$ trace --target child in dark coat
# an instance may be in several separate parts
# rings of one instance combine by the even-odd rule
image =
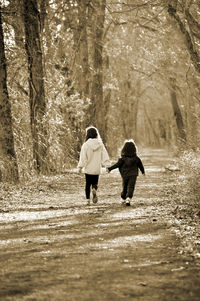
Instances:
[[[139,168],[143,175],[145,175],[145,172],[143,164],[141,160],[137,155],[136,145],[135,144],[133,140],[125,141],[125,142],[121,152],[121,156],[118,161],[118,162],[111,166],[111,167],[107,168],[108,172],[112,171],[114,169],[118,168],[122,178],[122,181],[123,189],[121,194],[122,202],[129,206],[132,199],[138,174],[138,170]]]

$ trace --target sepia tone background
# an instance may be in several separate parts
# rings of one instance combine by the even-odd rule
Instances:
[[[158,300],[161,291],[161,300],[199,300],[199,283],[195,275],[199,275],[199,233],[200,149],[200,0],[1,0],[0,5],[0,224],[2,233],[1,254],[3,263],[1,277],[0,300]],[[75,169],[82,144],[85,139],[85,128],[90,125],[97,127],[111,159],[116,159],[125,139],[134,139],[147,169],[147,179],[139,179],[135,205],[128,212],[118,204],[121,186],[119,174],[103,175],[99,206],[84,209],[84,177],[77,174]],[[94,239],[108,239],[106,232],[110,232],[109,240],[130,234],[130,242],[125,238],[115,247],[109,247],[109,242],[102,247],[86,247],[82,241],[85,231],[93,231]],[[150,266],[150,262],[157,262],[161,275],[164,261],[166,275],[158,286],[156,270],[151,276],[151,268],[143,271],[136,282],[132,272],[137,264],[140,252],[145,259],[139,268]],[[66,246],[69,236],[63,234],[63,244],[48,251],[52,227],[56,238],[56,229],[66,232],[71,229],[75,245]],[[29,258],[24,254],[38,250],[39,257],[33,257],[30,273],[26,270],[25,276],[17,261],[23,259],[20,264],[28,266]],[[57,217],[69,220],[67,209],[77,212],[80,220],[73,220],[71,224],[79,224],[78,228],[71,228]],[[35,274],[34,266],[42,266],[44,252],[54,253],[59,257],[46,256],[51,264],[45,264],[40,272]],[[55,278],[59,290],[42,294],[46,284],[51,285]],[[159,239],[155,245],[149,237],[151,225],[158,233]],[[79,270],[76,264],[77,260],[88,265],[86,281],[84,277],[84,269]],[[49,281],[39,289],[41,279],[46,279],[45,272],[53,271]],[[109,284],[115,276],[115,264],[120,272],[109,294]],[[137,221],[142,228],[132,234],[132,225],[139,213]],[[131,249],[135,244],[134,234],[139,239],[139,254]],[[47,226],[47,243],[38,248],[44,241],[33,237],[42,237]],[[94,260],[106,257],[102,270]],[[111,214],[118,216],[115,227],[110,225]],[[173,277],[174,283],[170,282],[170,271],[183,272]],[[92,276],[102,289],[95,293]],[[105,232],[98,232],[98,224],[107,224]],[[161,255],[168,248],[172,250],[172,259],[167,258],[167,254]],[[136,257],[129,268],[123,266],[130,263],[129,253]],[[67,293],[58,286],[70,282]],[[147,241],[151,241],[149,254],[144,253]],[[25,230],[32,220],[36,220],[30,232]],[[76,231],[83,226],[83,230],[76,241]],[[72,273],[65,274],[62,269],[68,266]],[[18,245],[18,238],[31,243]],[[85,250],[76,254],[76,244]],[[126,253],[122,247],[123,243],[131,248]],[[44,214],[45,219],[35,215],[37,211]],[[132,288],[129,279],[140,286]],[[112,261],[111,267],[105,264],[108,258]],[[58,265],[58,271],[49,267]],[[168,233],[173,227],[174,236]],[[104,252],[113,248],[114,253]],[[19,245],[17,253],[12,252]],[[185,286],[185,294],[180,295]],[[87,237],[89,246],[91,237]],[[36,293],[30,293],[34,287]],[[146,240],[141,237],[144,233]]]

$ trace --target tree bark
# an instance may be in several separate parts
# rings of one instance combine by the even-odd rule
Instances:
[[[40,0],[40,19],[41,31],[43,31],[45,27],[45,21],[47,16],[47,12],[46,10],[47,6],[48,8],[49,2],[48,0]]]
[[[8,92],[7,87],[7,73],[5,51],[4,40],[2,24],[1,9],[0,5],[0,159],[1,163],[0,168],[0,181],[8,181],[17,182],[19,179],[18,168],[17,164],[15,151],[14,146],[14,139],[12,125],[11,105],[10,105]]]
[[[37,171],[42,173],[46,172],[47,168],[46,156],[47,152],[47,144],[46,140],[47,134],[45,129],[44,120],[45,115],[46,111],[45,94],[44,88],[43,69],[43,62],[41,46],[40,35],[40,17],[37,4],[37,0],[23,0],[24,8],[24,15],[25,37],[25,46],[28,60],[29,78],[30,102],[30,106],[31,126],[33,141],[33,151],[35,167]]]
[[[88,1],[86,1],[78,0],[78,22],[76,27],[73,31],[74,35],[75,60],[75,74],[77,89],[79,92],[81,96],[89,97],[89,90],[90,74],[89,70],[88,51],[87,23],[88,23],[87,16],[87,11]]]

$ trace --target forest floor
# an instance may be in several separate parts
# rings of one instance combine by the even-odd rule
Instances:
[[[174,215],[175,206],[166,196],[166,188],[170,189],[175,175],[164,168],[167,164],[173,162],[173,158],[165,150],[153,150],[142,153],[141,157],[146,168],[146,177],[138,176],[134,200],[129,208],[120,204],[121,179],[117,170],[105,175],[101,175],[99,185],[99,202],[90,206],[86,205],[84,198],[84,175],[76,174],[73,170],[59,176],[43,177],[39,180],[22,186],[17,186],[4,185],[1,190],[0,203],[0,300],[32,301],[36,300],[77,301],[119,301],[123,300],[150,301],[173,301],[178,300],[191,301],[200,300],[200,235],[193,230],[198,228],[199,217],[189,220]]]

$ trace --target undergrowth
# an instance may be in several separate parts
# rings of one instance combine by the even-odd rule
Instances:
[[[171,182],[170,189],[167,190],[167,194],[171,202],[173,209],[173,214],[176,219],[176,224],[179,229],[180,244],[183,248],[182,252],[189,254],[194,258],[200,259],[200,238],[199,234],[200,204],[200,149],[196,150],[189,150],[182,152],[178,159],[176,161],[178,168],[171,178]]]
[[[178,159],[179,171],[174,178],[173,184],[169,193],[171,197],[175,202],[177,206],[181,205],[186,209],[191,210],[191,208],[196,209],[200,209],[200,149],[196,150],[190,150],[184,151]]]

